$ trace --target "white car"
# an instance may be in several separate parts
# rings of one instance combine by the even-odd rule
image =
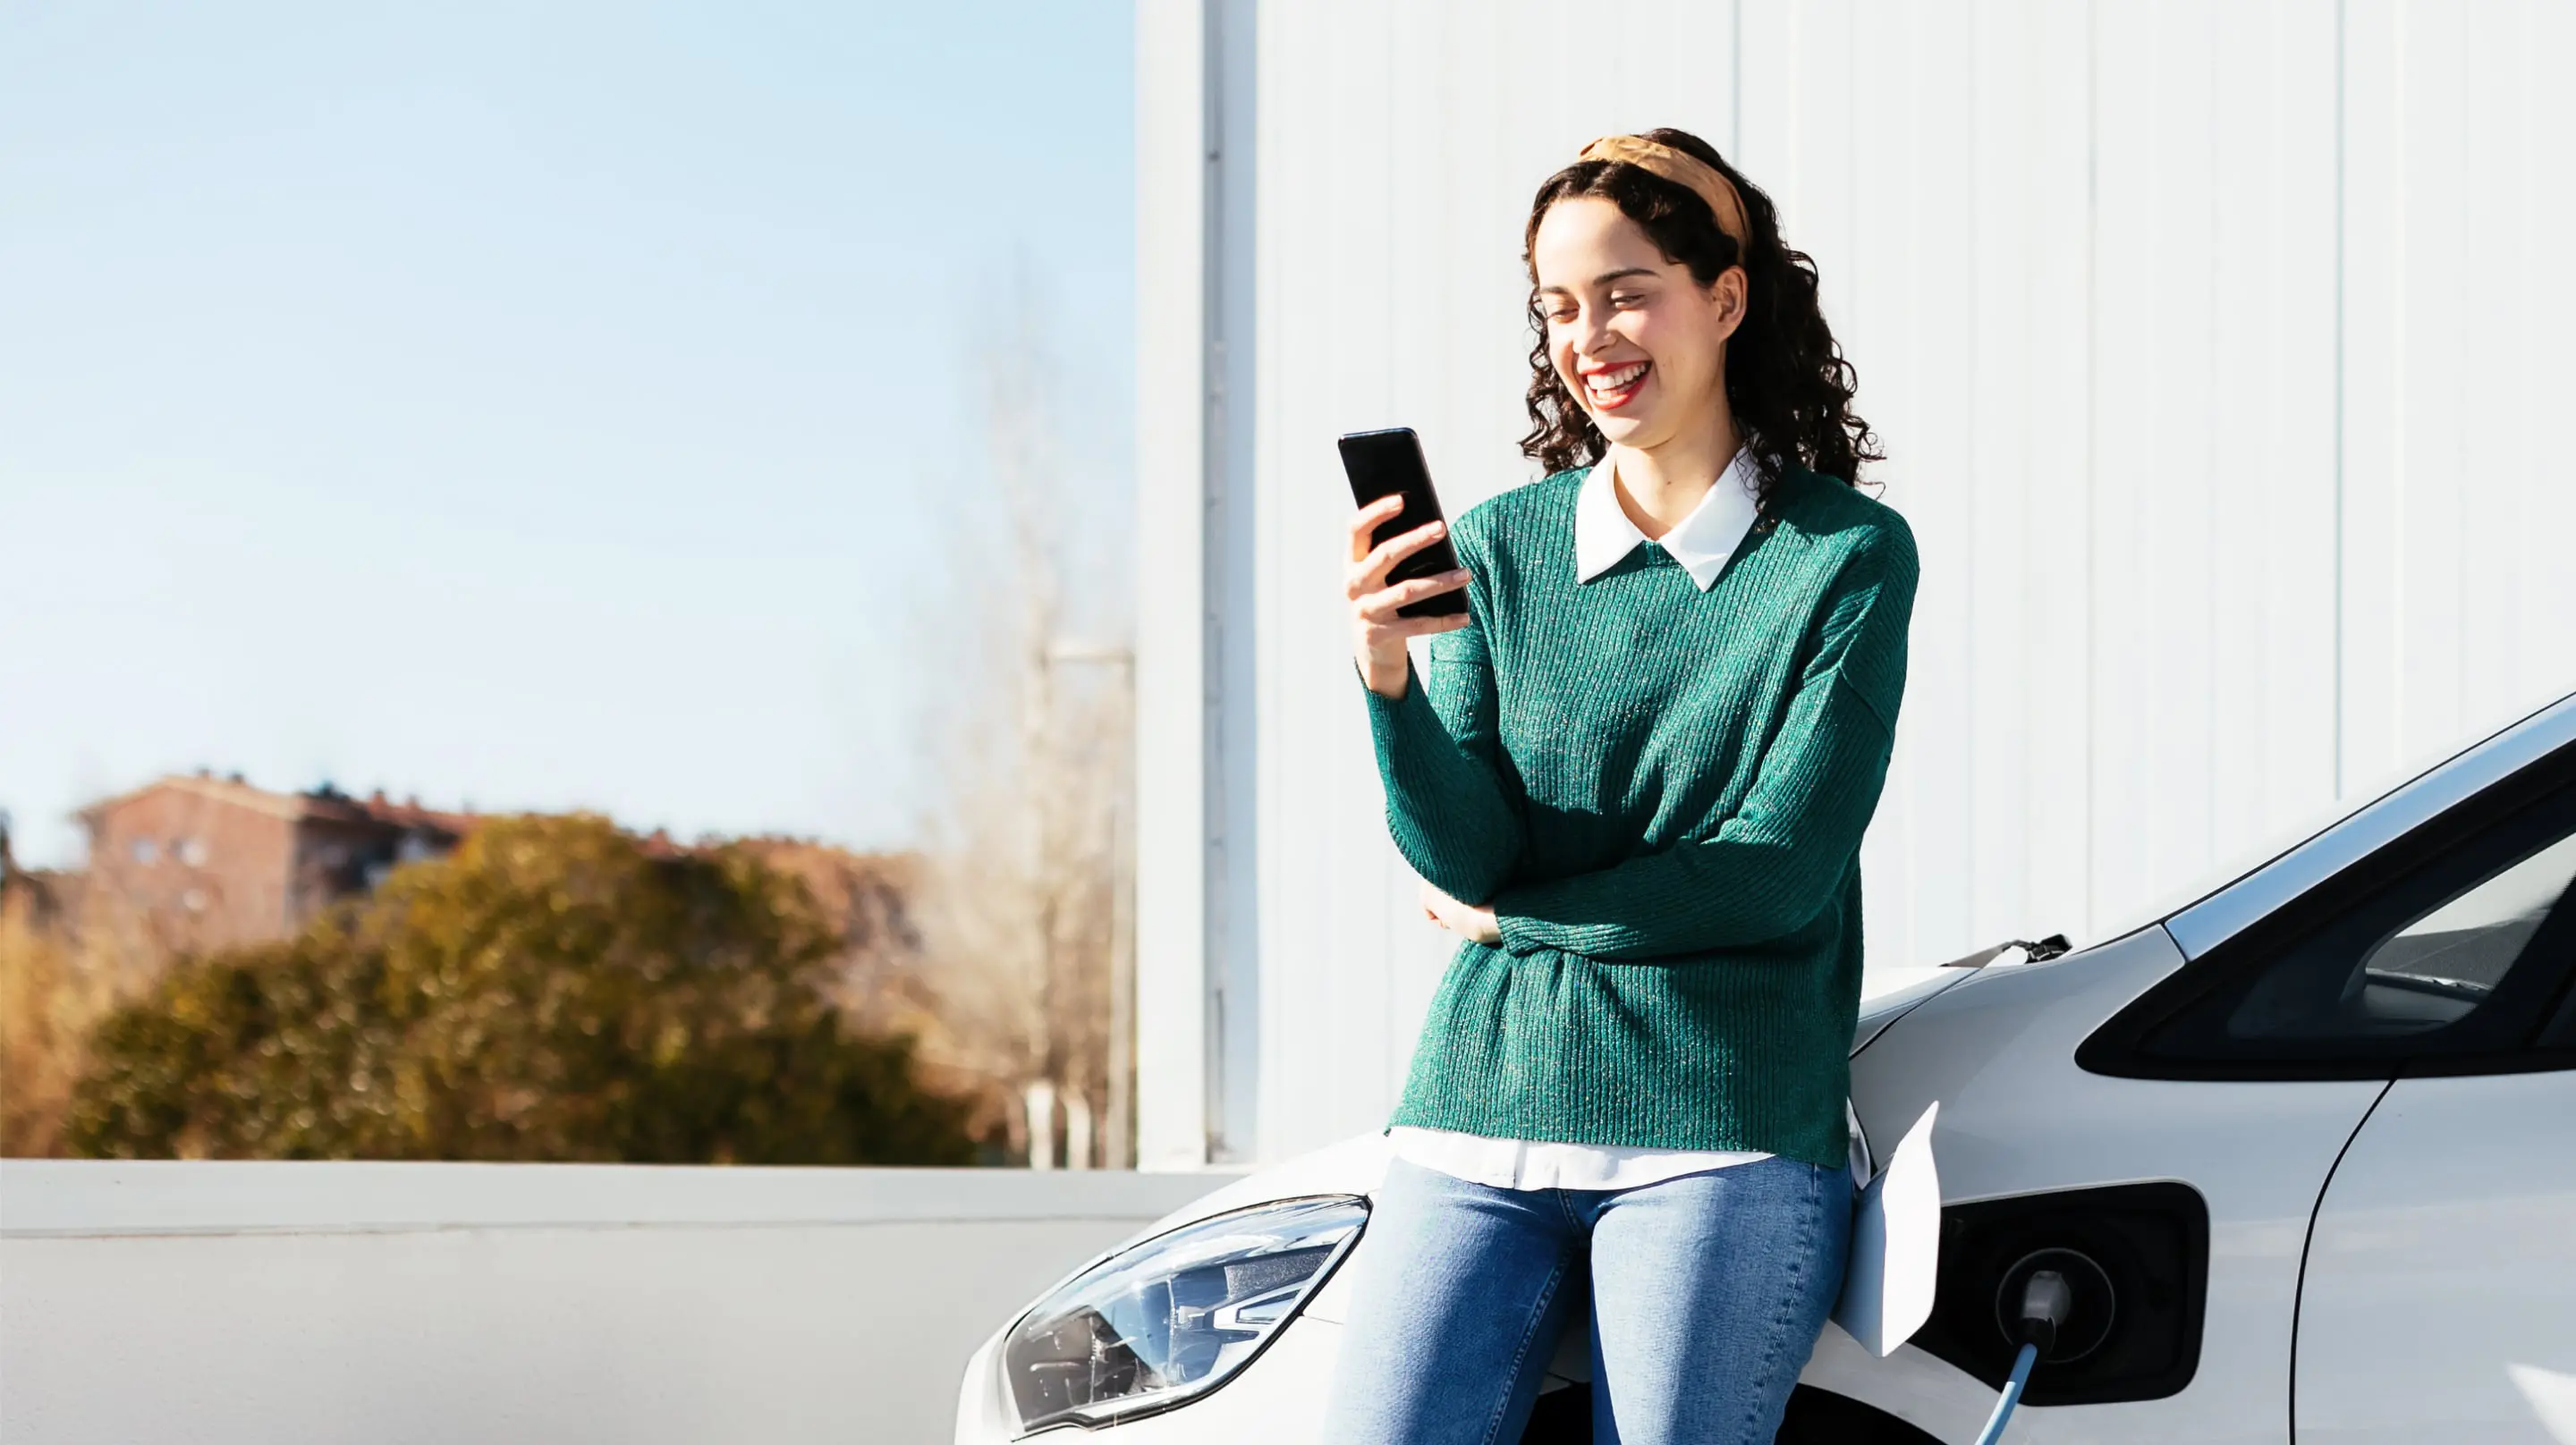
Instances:
[[[1883,1359],[1829,1325],[1805,1371],[1780,1440],[1887,1445],[1973,1441],[2015,1356],[2007,1302],[2034,1267],[2057,1267],[2076,1289],[2073,1316],[2031,1378],[2009,1441],[2576,1444],[2576,816],[2576,694],[2501,731],[2163,918],[2076,952],[2010,965],[1959,967],[1865,1006],[1854,1041],[1853,1100],[1875,1163],[1935,1100],[1940,1213],[1937,1287],[1928,1321]],[[1388,1157],[1382,1137],[1368,1134],[1224,1187],[1077,1271],[991,1338],[969,1363],[959,1394],[959,1445],[1112,1430],[1123,1445],[1173,1441],[1314,1441],[1354,1277],[1404,1262],[1370,1253],[1366,1205]],[[1586,1368],[1581,1347],[1561,1348],[1526,1442],[1588,1440]]]

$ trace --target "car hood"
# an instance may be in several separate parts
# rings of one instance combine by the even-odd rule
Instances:
[[[1221,1184],[1225,1176],[1211,1174],[1211,1191],[1168,1213],[1103,1254],[1103,1258],[1167,1230],[1237,1208],[1307,1195],[1343,1193],[1369,1195],[1379,1187],[1393,1150],[1382,1131],[1353,1136]],[[1907,1012],[1982,971],[1972,967],[1929,967],[1894,970],[1872,981],[1881,986],[1865,998],[1858,1013],[1851,1048],[1856,1055]]]
[[[1856,1055],[1905,1013],[1981,971],[1978,967],[1936,966],[1893,970],[1881,981],[1886,986],[1864,997],[1857,1016],[1851,1050]]]

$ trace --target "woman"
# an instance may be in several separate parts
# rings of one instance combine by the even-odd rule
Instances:
[[[1423,879],[1426,912],[1465,938],[1438,987],[1390,1131],[1398,1152],[1374,1209],[1369,1252],[1384,1262],[1361,1279],[1328,1409],[1333,1442],[1516,1442],[1569,1311],[1589,1294],[1596,1442],[1769,1442],[1841,1285],[1852,1216],[1845,1095],[1862,960],[1859,844],[1882,787],[1902,691],[1917,558],[1908,524],[1849,481],[1877,452],[1820,309],[1813,263],[1782,243],[1772,203],[1696,136],[1668,129],[1598,139],[1538,190],[1525,233],[1536,344],[1523,449],[1551,474],[1472,508],[1454,523],[1460,570],[1390,586],[1388,568],[1442,535],[1438,522],[1371,548],[1392,500],[1352,516],[1349,587],[1358,661],[1395,842]],[[1399,618],[1404,604],[1464,587],[1466,616]],[[1413,676],[1405,640],[1433,633],[1428,683]]]

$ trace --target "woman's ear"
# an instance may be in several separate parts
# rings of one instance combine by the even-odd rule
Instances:
[[[1729,338],[1745,319],[1748,302],[1748,280],[1746,270],[1739,264],[1729,267],[1716,278],[1710,290],[1711,301],[1716,308],[1721,341]]]

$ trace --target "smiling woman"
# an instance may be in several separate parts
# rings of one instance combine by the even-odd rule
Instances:
[[[1906,520],[1849,484],[1873,441],[1849,405],[1854,383],[1818,307],[1814,266],[1782,242],[1771,203],[1696,136],[1662,130],[1597,140],[1539,189],[1526,230],[1535,344],[1525,450],[1552,474],[1472,508],[1455,525],[1456,572],[1390,585],[1391,569],[1445,533],[1437,522],[1371,547],[1385,504],[1355,513],[1348,538],[1355,652],[1395,843],[1424,881],[1424,910],[1464,940],[1439,984],[1389,1131],[1396,1153],[1370,1229],[1408,1267],[1370,1273],[1356,1292],[1324,1433],[1334,1441],[1481,1442],[1520,1436],[1554,1335],[1588,1286],[1596,1440],[1770,1440],[1841,1283],[1849,1244],[1848,1061],[1862,967],[1859,844],[1885,781],[1902,694],[1918,560]],[[1404,604],[1458,589],[1467,613],[1407,617]],[[1434,668],[1417,686],[1406,643],[1427,634]]]
[[[1641,137],[1604,137],[1601,155],[1560,172],[1540,195],[1524,242],[1535,259],[1544,221],[1556,202],[1589,198],[1608,202],[1656,247],[1655,261],[1592,278],[1594,295],[1609,287],[1612,307],[1643,315],[1681,273],[1738,313],[1724,356],[1724,405],[1739,430],[1769,446],[1755,463],[1768,484],[1785,457],[1848,482],[1862,464],[1883,459],[1866,422],[1850,409],[1857,380],[1822,315],[1813,260],[1783,242],[1769,197],[1739,176],[1712,147],[1683,131],[1658,129]],[[1623,410],[1633,389],[1603,395],[1603,369],[1655,364],[1640,335],[1637,356],[1596,362],[1590,371],[1567,367],[1559,352],[1558,334],[1579,308],[1566,285],[1535,286],[1530,310],[1537,335],[1527,405],[1534,426],[1522,448],[1554,473],[1599,454],[1605,436],[1595,412]],[[1575,402],[1569,370],[1585,384],[1590,407]],[[1670,377],[1667,388],[1689,395],[1687,383],[1705,378]],[[1689,189],[1706,209],[1694,208],[1677,190]],[[1611,147],[1642,138],[1654,147]]]

